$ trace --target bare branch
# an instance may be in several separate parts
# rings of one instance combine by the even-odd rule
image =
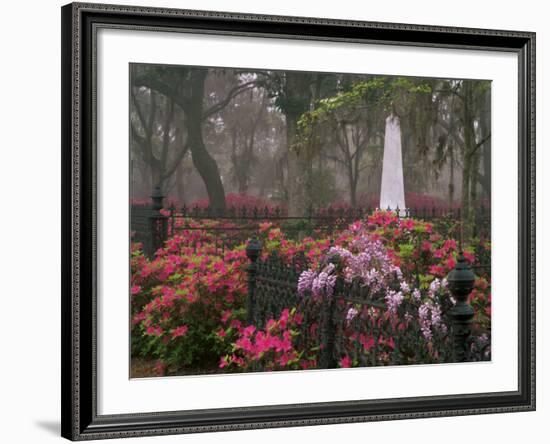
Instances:
[[[479,143],[477,143],[474,149],[474,151],[476,150],[483,145],[491,138],[491,134],[488,134],[487,136],[482,139]]]
[[[203,113],[202,118],[204,120],[217,113],[230,103],[233,98],[241,93],[249,90],[255,88],[258,82],[257,79],[237,86],[230,90],[226,97],[222,100],[214,105],[213,105]]]
[[[168,98],[172,99],[180,108],[184,109],[188,106],[188,101],[183,95],[179,94],[176,89],[171,87],[158,79],[146,77],[135,77],[134,80],[133,85],[138,87],[143,86],[155,91],[163,95]]]
[[[163,168],[166,166],[166,162],[167,160],[170,143],[170,132],[172,124],[174,117],[174,101],[171,99],[167,99],[169,100],[168,109],[164,123],[163,128],[163,135],[161,157],[161,164]]]
[[[131,93],[131,99],[139,119],[141,125],[145,132],[147,132],[147,126],[145,117],[134,91],[132,87],[130,91]]]

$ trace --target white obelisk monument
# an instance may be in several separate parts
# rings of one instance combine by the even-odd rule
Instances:
[[[393,210],[399,209],[404,211],[405,205],[401,139],[401,134],[399,118],[392,114],[386,120],[384,147],[383,165],[380,200],[380,209],[385,210],[389,208]]]

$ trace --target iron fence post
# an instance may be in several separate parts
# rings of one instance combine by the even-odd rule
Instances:
[[[449,274],[447,278],[449,284],[449,288],[456,301],[455,305],[449,312],[452,322],[453,354],[454,362],[466,362],[470,360],[471,326],[475,311],[468,302],[468,296],[471,292],[474,286],[475,276],[470,267],[467,263],[461,250],[458,259],[454,269]]]
[[[254,322],[255,301],[255,293],[257,270],[257,262],[262,250],[261,244],[257,238],[254,235],[248,242],[246,246],[246,254],[249,260],[249,264],[247,266],[247,280],[248,286],[247,309],[247,322],[249,326]]]
[[[319,360],[319,368],[324,369],[336,368],[337,364],[335,357],[335,332],[334,312],[336,307],[335,300],[335,295],[328,297],[325,295],[326,300],[324,306],[325,314],[324,312],[323,320],[324,320],[321,333],[322,335],[321,339],[323,347],[321,348]]]
[[[163,202],[164,196],[162,193],[160,186],[156,186],[153,191],[152,196],[151,194],[152,202],[151,215],[149,216],[150,228],[151,229],[149,243],[147,250],[147,255],[152,257],[157,250],[163,246],[164,242],[167,238],[167,225],[168,217],[162,214]]]
[[[174,236],[175,232],[176,209],[174,203],[172,203],[169,209],[170,213],[170,225],[169,234],[170,236]]]
[[[336,333],[335,312],[337,308],[336,301],[336,296],[342,293],[343,283],[342,279],[338,278],[336,281],[332,295],[325,294],[323,308],[325,312],[323,314],[323,323],[321,333],[322,334],[321,339],[323,346],[320,353],[319,362],[319,368],[326,369],[337,367],[337,360],[335,354],[335,339]],[[335,254],[329,258],[329,262],[334,264],[338,268],[340,267],[341,259],[339,255]]]

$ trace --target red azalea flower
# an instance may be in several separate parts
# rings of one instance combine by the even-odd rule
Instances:
[[[443,245],[443,249],[448,250],[446,251],[452,250],[456,250],[457,248],[457,244],[455,240],[453,239],[446,239]]]
[[[351,359],[347,355],[341,359],[340,362],[340,366],[343,368],[347,368],[351,367],[352,363]]]
[[[475,260],[475,255],[473,253],[466,251],[463,252],[464,257],[469,263],[473,263]]]
[[[446,272],[444,267],[437,265],[433,265],[429,267],[429,273],[433,275],[438,277],[442,277],[445,276]]]
[[[453,269],[455,267],[456,263],[455,259],[451,256],[449,256],[445,264],[448,269]]]
[[[183,325],[181,326],[176,328],[172,330],[171,331],[172,335],[172,339],[185,335],[188,330],[188,326],[187,325]]]

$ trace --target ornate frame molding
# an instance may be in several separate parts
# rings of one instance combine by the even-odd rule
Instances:
[[[326,424],[525,411],[535,410],[535,33],[525,32],[279,16],[78,3],[62,7],[62,416],[62,436],[72,440],[80,440]],[[98,416],[95,363],[96,341],[95,255],[96,251],[95,226],[96,213],[95,114],[95,41],[98,27],[269,37],[419,46],[516,52],[519,62],[519,228],[518,239],[520,244],[519,261],[519,390],[515,392],[395,399],[379,401],[356,401],[207,410]]]

